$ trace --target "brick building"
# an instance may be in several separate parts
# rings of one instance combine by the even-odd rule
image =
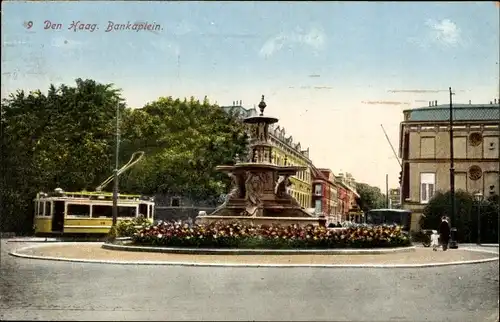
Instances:
[[[324,215],[328,223],[335,223],[341,221],[341,217],[337,207],[338,203],[338,196],[337,185],[335,182],[335,174],[329,169],[322,168],[320,169],[312,167],[313,178],[312,185],[313,183],[312,204],[315,210],[315,213]]]

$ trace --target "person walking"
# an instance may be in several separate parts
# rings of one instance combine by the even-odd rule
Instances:
[[[443,251],[446,251],[448,248],[448,246],[450,238],[450,226],[446,216],[443,216],[441,222],[439,226],[439,235],[440,241],[442,245]]]

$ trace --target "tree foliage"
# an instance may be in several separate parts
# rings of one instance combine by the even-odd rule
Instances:
[[[478,212],[478,207],[480,207],[479,212],[481,223],[481,238],[482,242],[498,242],[498,196],[492,196],[484,200],[480,203],[474,200],[474,196],[467,192],[459,190],[455,194],[455,216],[452,225],[457,228],[459,241],[464,242],[477,242]],[[437,192],[429,202],[424,209],[424,215],[421,223],[422,229],[436,229],[439,225],[442,216],[446,216],[451,218],[451,193],[449,192]]]
[[[204,200],[216,198],[227,189],[227,177],[215,171],[216,165],[227,164],[232,162],[236,154],[242,154],[246,151],[247,138],[242,123],[233,115],[229,115],[217,106],[211,105],[207,99],[200,103],[192,97],[188,100],[181,100],[170,97],[161,97],[157,101],[147,104],[144,108],[129,111],[126,121],[126,127],[130,130],[125,139],[126,145],[146,151],[146,159],[131,171],[125,183],[127,189],[151,194],[157,192],[187,196],[195,200]]]
[[[51,84],[46,94],[38,90],[28,93],[18,91],[2,101],[2,185],[1,189],[2,201],[2,230],[11,229],[18,231],[27,228],[27,219],[32,217],[32,200],[40,189],[51,190],[61,186],[66,190],[94,188],[96,183],[109,169],[112,152],[110,144],[114,130],[112,124],[117,104],[124,109],[120,93],[110,85],[99,84],[94,81],[77,79],[74,87],[62,85],[57,88]]]
[[[2,151],[1,231],[25,231],[31,228],[33,209],[32,201],[38,191],[48,191],[60,187],[67,191],[93,190],[107,177],[112,174],[114,164],[116,109],[120,109],[122,142],[119,161],[124,164],[136,150],[146,151],[146,158],[120,180],[121,192],[171,192],[209,198],[225,190],[226,178],[214,172],[215,165],[229,163],[236,153],[242,153],[247,146],[242,124],[206,99],[201,103],[193,99],[185,100],[161,98],[141,109],[126,108],[120,91],[111,84],[100,84],[92,80],[77,79],[75,86],[61,85],[57,88],[52,84],[45,94],[39,90],[31,92],[18,91],[2,101],[1,121],[2,131],[1,147]]]
[[[366,212],[372,209],[380,209],[386,207],[386,200],[385,196],[378,187],[371,186],[365,183],[356,183],[356,187],[357,191],[360,196],[357,201],[361,209]]]

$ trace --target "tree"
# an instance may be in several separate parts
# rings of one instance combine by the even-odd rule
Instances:
[[[364,212],[368,211],[372,209],[378,209],[385,208],[386,200],[385,196],[378,187],[371,186],[365,183],[356,183],[356,187],[357,191],[360,196],[357,200],[359,206]]]
[[[477,242],[477,230],[478,222],[477,218],[478,210],[480,206],[481,228],[481,238],[482,242],[498,242],[498,196],[492,196],[488,198],[480,203],[474,200],[474,196],[467,192],[459,190],[455,192],[456,208],[456,213],[453,224],[457,228],[458,240],[462,242]],[[451,217],[451,193],[449,192],[437,192],[424,209],[424,215],[421,223],[422,229],[437,229],[441,220],[442,216]]]
[[[2,211],[1,230],[27,231],[31,228],[30,220],[33,214],[32,201],[38,191],[42,190],[49,191],[59,187],[67,191],[95,188],[112,170],[114,131],[114,119],[117,106],[123,111],[125,107],[119,91],[110,84],[104,85],[91,80],[77,79],[74,87],[63,85],[57,88],[51,84],[46,95],[39,90],[28,93],[19,91],[2,101],[2,170],[3,174],[1,191],[2,201]]]
[[[203,199],[215,198],[227,189],[228,177],[215,171],[215,165],[230,163],[236,154],[243,154],[246,150],[247,139],[242,125],[234,115],[229,115],[206,99],[201,103],[193,98],[183,101],[169,97],[159,99],[141,109],[127,109],[119,91],[111,84],[99,84],[92,80],[76,79],[76,86],[51,86],[46,94],[38,90],[27,94],[21,90],[2,101],[1,121],[2,131],[1,146],[2,150],[1,221],[1,231],[31,231],[33,214],[33,199],[39,191],[51,191],[57,187],[68,191],[93,190],[107,177],[112,174],[114,168],[116,109],[120,109],[122,141],[120,152],[120,164],[124,164],[136,150],[144,150],[147,157],[119,179],[121,192],[146,193],[167,192]]]
[[[140,109],[129,111],[124,122],[125,133],[124,144],[129,149],[140,149],[146,152],[145,160],[137,165],[122,182],[127,190],[132,190],[150,194],[157,193],[176,194],[189,197],[195,200],[216,200],[221,193],[226,193],[228,182],[227,176],[215,171],[216,165],[227,164],[232,162],[236,154],[244,154],[247,148],[247,138],[243,125],[236,116],[227,114],[217,106],[210,104],[206,97],[202,103],[192,97],[188,100],[181,100],[170,97],[162,97]]]

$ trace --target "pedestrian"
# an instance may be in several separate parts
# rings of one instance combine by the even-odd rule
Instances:
[[[431,245],[433,249],[433,251],[437,251],[437,249],[439,246],[439,235],[437,231],[436,230],[432,230],[431,239]]]
[[[441,222],[439,226],[439,238],[442,245],[443,251],[446,251],[448,248],[448,246],[450,238],[450,226],[446,216],[443,216]]]

